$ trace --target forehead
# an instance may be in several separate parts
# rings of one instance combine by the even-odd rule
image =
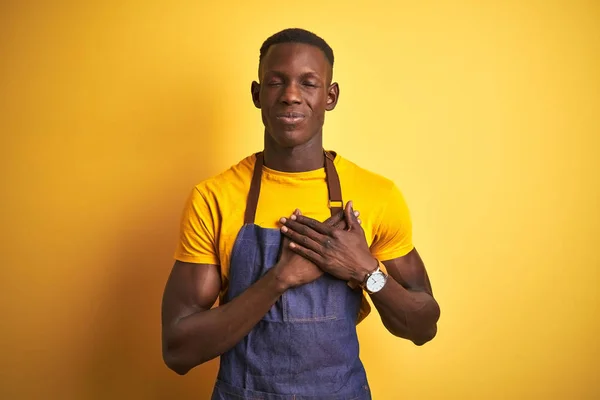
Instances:
[[[261,62],[261,75],[268,72],[275,72],[290,74],[294,74],[310,72],[315,72],[325,76],[330,68],[329,62],[321,49],[312,45],[301,43],[282,43],[271,46]]]

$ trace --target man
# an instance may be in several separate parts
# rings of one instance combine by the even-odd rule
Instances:
[[[413,245],[409,211],[399,189],[389,180],[359,167],[338,154],[323,150],[322,134],[325,112],[335,109],[339,94],[338,83],[332,83],[334,53],[322,38],[302,29],[287,29],[267,39],[260,50],[259,81],[251,84],[253,104],[261,110],[264,127],[264,151],[252,154],[219,175],[203,181],[192,190],[182,220],[181,236],[175,256],[176,260],[164,291],[162,314],[164,360],[168,367],[180,374],[221,355],[218,377],[212,399],[371,399],[367,378],[359,354],[356,325],[371,312],[366,296],[370,297],[389,333],[421,345],[435,337],[439,313],[422,260]],[[212,308],[219,297],[219,307]]]

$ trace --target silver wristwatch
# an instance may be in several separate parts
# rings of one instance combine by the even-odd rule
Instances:
[[[362,286],[369,294],[373,294],[378,292],[383,289],[386,283],[388,276],[382,271],[378,265],[377,269],[374,272],[367,274]]]

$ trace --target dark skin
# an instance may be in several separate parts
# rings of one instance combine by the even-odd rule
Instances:
[[[383,323],[387,330],[396,336],[410,340],[417,345],[422,345],[434,338],[437,332],[437,324],[440,314],[440,309],[434,297],[424,264],[415,248],[405,256],[383,262],[389,276],[383,289],[371,295],[373,303],[379,312]],[[294,252],[315,263],[319,268],[340,279],[348,281],[357,286],[364,281],[368,273],[375,272],[379,263],[370,253],[364,231],[353,214],[352,201],[347,203],[344,211],[348,226],[345,230],[327,226],[314,219],[299,215],[281,219],[282,226],[281,231],[290,241],[289,246]]]
[[[261,109],[262,119],[265,126],[264,149],[265,166],[273,169],[288,172],[298,172],[318,169],[324,166],[322,131],[326,112],[335,109],[339,95],[339,87],[337,83],[332,83],[332,68],[320,48],[304,44],[287,43],[272,46],[259,68],[261,83],[253,82],[251,89],[253,101],[256,107]],[[297,114],[301,117],[296,121],[286,121],[279,117],[287,114]]]
[[[312,262],[290,250],[288,240],[284,239],[281,256],[277,264],[239,296],[227,303],[213,308],[221,289],[219,266],[215,265],[175,262],[164,290],[162,306],[162,336],[163,358],[169,368],[182,375],[198,365],[217,357],[234,347],[254,327],[286,290],[314,281],[325,273]],[[259,66],[261,83],[252,82],[252,98],[255,105],[261,109],[265,130],[265,164],[270,168],[285,171],[303,171],[322,168],[324,161],[321,137],[325,111],[335,108],[338,94],[337,84],[331,84],[331,67],[324,63],[324,57],[320,50],[311,46],[290,44],[273,45]],[[341,212],[325,221],[325,225],[343,229],[347,228],[345,215]]]
[[[322,259],[313,260],[302,246],[292,246],[292,241],[285,237],[279,261],[265,275],[232,301],[213,308],[221,289],[219,266],[213,265],[175,262],[164,290],[162,306],[162,334],[163,358],[167,366],[177,373],[183,375],[193,368],[228,351],[247,335],[286,290],[317,280],[326,270],[341,278],[358,278],[369,269],[374,269],[373,258],[366,265],[366,253],[348,248],[360,242],[358,212],[347,209],[322,222],[303,217],[299,211],[293,213],[295,220],[286,219],[287,235],[303,234],[307,237],[330,227],[331,239],[318,242],[340,252],[337,256],[318,247],[313,251],[322,253]],[[260,83],[253,81],[251,90],[253,102],[260,109],[265,127],[264,144],[265,165],[276,170],[291,172],[307,171],[322,168],[324,164],[322,129],[326,112],[335,109],[339,94],[339,86],[331,81],[333,69],[320,49],[306,44],[285,43],[272,46],[261,63],[259,70]],[[419,310],[436,308],[423,264],[415,250],[404,257],[384,262],[391,276],[383,290],[372,298],[390,332],[422,345],[434,336],[437,317]],[[356,257],[345,269],[338,266],[348,260],[340,254],[350,249]],[[296,237],[296,243],[304,243],[302,238]]]
[[[176,261],[169,276],[163,296],[162,309],[162,336],[163,358],[167,366],[180,375],[184,375],[193,368],[219,356],[232,348],[244,337],[248,334],[286,290],[314,281],[324,273],[313,263],[290,250],[289,240],[284,239],[281,256],[277,264],[239,296],[227,303],[212,309],[222,288],[218,265],[195,264]],[[341,212],[323,222],[324,225],[342,229],[347,228],[345,214]]]
[[[331,83],[332,68],[325,56],[318,48],[304,44],[287,44],[278,46],[277,58],[271,58],[260,66],[263,79],[263,84],[253,83],[252,89],[254,104],[262,110],[263,122],[266,128],[265,141],[265,164],[274,169],[285,171],[303,171],[321,168],[323,164],[322,130],[325,113],[334,109],[340,96],[338,83]],[[390,276],[383,290],[371,296],[387,329],[394,335],[411,340],[418,346],[428,342],[436,335],[440,309],[434,298],[424,264],[417,250],[413,249],[405,256],[383,262]],[[317,221],[300,215],[296,221],[287,220],[281,232],[292,240],[291,249],[313,262],[323,270],[341,279],[362,283],[366,275],[376,269],[377,262],[371,255],[362,228],[351,218],[350,206],[346,206],[348,223],[357,225],[347,233],[326,227]],[[289,112],[297,112],[305,116],[299,124],[285,124],[278,120],[277,116]],[[309,247],[294,245],[306,241],[313,246]]]

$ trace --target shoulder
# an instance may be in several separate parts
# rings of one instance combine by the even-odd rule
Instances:
[[[340,179],[347,182],[352,186],[364,188],[368,192],[375,196],[384,195],[397,188],[395,182],[389,178],[368,168],[359,165],[351,160],[344,157],[338,154],[336,157],[336,166],[339,171]]]
[[[206,199],[207,201],[231,197],[248,191],[256,158],[254,153],[253,153],[221,172],[215,175],[198,182],[194,187],[194,191]]]
[[[350,160],[340,156],[338,161],[340,180],[342,184],[342,192],[345,201],[349,200],[353,200],[356,206],[364,216],[363,221],[372,222],[375,227],[380,225],[384,219],[393,217],[398,220],[406,221],[409,217],[408,205],[402,191],[395,181],[390,178],[365,167],[361,166]]]

